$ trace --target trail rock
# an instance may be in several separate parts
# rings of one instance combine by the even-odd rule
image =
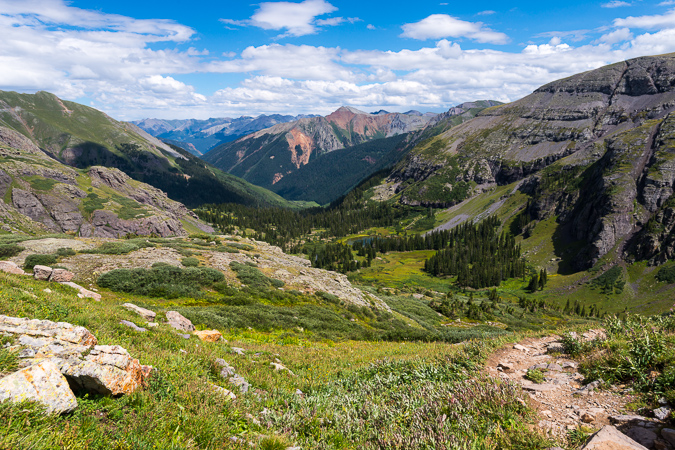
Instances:
[[[655,417],[660,420],[665,420],[670,416],[671,410],[670,408],[665,407],[661,407],[656,409],[653,411]]]
[[[197,336],[201,340],[207,342],[216,342],[222,338],[222,334],[217,330],[205,330],[201,331],[194,331],[193,334]]]
[[[191,332],[196,330],[191,321],[175,311],[169,311],[165,314],[169,325],[178,330]]]
[[[617,430],[616,428],[610,425],[606,425],[589,439],[582,450],[647,450],[645,447]]]
[[[524,385],[523,388],[524,390],[538,392],[546,392],[559,389],[559,386],[558,386],[551,384],[533,384],[529,385]]]
[[[11,261],[0,261],[0,271],[7,273],[21,275],[26,275],[26,273],[15,263]]]
[[[126,309],[136,313],[144,319],[149,322],[153,322],[156,316],[156,313],[152,311],[138,306],[130,303],[126,303],[121,306]]]
[[[56,268],[58,269],[53,269],[49,278],[49,282],[70,282],[74,277],[74,273],[64,269],[60,269]]]
[[[32,400],[46,405],[48,413],[65,413],[73,411],[77,406],[77,401],[66,379],[61,373],[56,365],[50,361],[43,361],[0,379],[0,401],[9,400],[15,402],[20,402],[26,400]]]
[[[673,446],[675,446],[675,429],[665,428],[661,430],[661,436],[669,443]]]
[[[524,352],[529,352],[529,349],[526,347],[519,344],[516,344],[512,347],[515,349]]]
[[[121,324],[133,329],[136,331],[141,332],[147,332],[147,329],[136,325],[132,322],[124,320],[121,320],[120,323]]]
[[[654,442],[658,437],[655,432],[643,427],[631,427],[626,433],[626,435],[635,441],[644,446],[648,448],[653,448]]]
[[[49,280],[53,270],[51,267],[40,265],[36,265],[33,269],[33,275],[36,280],[41,280],[45,281]]]

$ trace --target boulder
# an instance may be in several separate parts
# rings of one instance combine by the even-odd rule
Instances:
[[[653,411],[655,417],[660,420],[665,420],[669,417],[671,413],[671,409],[667,407],[661,407],[654,410]]]
[[[626,433],[626,435],[635,441],[644,446],[648,448],[652,448],[654,444],[654,441],[658,438],[657,434],[653,431],[640,426],[636,426],[629,429]]]
[[[201,340],[207,342],[216,342],[222,338],[222,334],[217,330],[205,330],[201,331],[194,331],[193,334],[197,336]]]
[[[133,392],[144,384],[145,376],[139,361],[130,357],[129,353],[123,348],[119,346],[97,345],[91,351],[83,360],[74,358],[62,359],[54,359],[61,371],[69,380],[76,390],[91,392],[107,395],[113,395],[128,394]]]
[[[121,320],[120,323],[121,324],[128,327],[133,329],[138,332],[146,332],[147,330],[146,328],[140,327],[135,324],[132,322],[124,320]]]
[[[138,306],[130,303],[126,303],[121,306],[128,310],[136,313],[144,319],[149,322],[153,322],[156,316],[156,313],[152,311]]]
[[[53,270],[51,267],[40,265],[36,265],[33,269],[33,275],[35,279],[40,280],[46,281],[49,280]]]
[[[26,273],[15,263],[11,261],[0,261],[0,271],[7,273],[21,275],[26,275]]]
[[[9,400],[13,402],[19,402],[27,400],[35,401],[46,406],[49,413],[65,413],[73,411],[77,406],[77,401],[69,386],[68,382],[53,362],[49,361],[43,361],[0,379],[0,401]]]
[[[50,282],[70,282],[74,277],[74,273],[64,269],[60,269],[56,268],[58,269],[53,269],[49,279]]]
[[[591,436],[582,449],[583,450],[647,450],[645,447],[622,433],[614,427],[610,425],[606,425],[600,430]]]
[[[675,429],[665,428],[661,430],[661,434],[664,439],[673,446],[675,446]]]
[[[169,311],[165,314],[169,325],[178,330],[191,332],[196,330],[191,321],[175,311]]]
[[[101,295],[95,292],[88,290],[81,286],[73,282],[60,282],[60,284],[66,285],[71,287],[79,291],[78,297],[83,298],[91,298],[97,301],[101,300]]]
[[[50,341],[58,341],[54,343],[64,346],[70,344],[87,348],[97,344],[97,339],[86,328],[72,325],[67,323],[61,322],[56,323],[51,321],[34,319],[18,318],[0,315],[0,332],[21,335],[34,336],[50,338]]]

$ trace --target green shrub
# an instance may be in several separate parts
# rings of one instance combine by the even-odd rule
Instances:
[[[268,288],[273,285],[272,279],[263,274],[253,263],[242,264],[235,261],[231,261],[230,266],[242,283],[254,289],[263,289]],[[275,283],[281,283],[280,287],[284,285],[280,280],[275,280]]]
[[[339,302],[339,297],[336,296],[332,294],[322,291],[316,291],[315,295],[322,299],[331,303],[338,304]]]
[[[535,383],[539,384],[544,382],[544,375],[542,371],[538,369],[529,369],[526,374],[525,378]]]
[[[71,248],[58,248],[56,252],[56,256],[59,257],[68,257],[76,255],[76,251]]]
[[[24,269],[28,271],[32,271],[35,265],[39,265],[52,266],[57,263],[57,257],[52,254],[34,254],[26,257],[24,264]]]
[[[663,267],[657,272],[656,277],[658,281],[665,282],[670,284],[675,282],[675,265],[671,265],[667,267]]]
[[[197,298],[201,296],[200,289],[204,287],[209,287],[224,280],[224,276],[220,271],[205,267],[190,267],[184,269],[169,265],[161,265],[146,269],[115,269],[100,276],[96,282],[100,286],[118,292],[123,292],[154,297],[172,298],[187,297]]]
[[[154,245],[142,239],[131,239],[133,240],[123,241],[105,242],[95,249],[84,251],[82,253],[101,254],[119,255],[126,254],[141,249],[141,248],[154,247]]]
[[[10,258],[17,255],[25,248],[15,244],[0,244],[0,259]]]
[[[186,257],[181,260],[181,263],[186,267],[197,267],[199,264],[199,260],[196,258],[190,257]]]

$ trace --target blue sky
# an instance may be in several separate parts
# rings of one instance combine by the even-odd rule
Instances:
[[[190,2],[128,1],[0,0],[0,89],[27,92],[47,90],[67,99],[91,105],[121,120],[149,117],[168,118],[199,118],[280,113],[328,113],[345,104],[369,111],[384,109],[392,111],[418,110],[441,112],[461,102],[482,99],[512,101],[553,80],[633,57],[675,52],[675,0],[658,1],[542,2],[482,2],[310,0],[279,2]]]

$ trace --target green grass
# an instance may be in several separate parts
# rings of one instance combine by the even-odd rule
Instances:
[[[102,345],[121,345],[142,362],[158,369],[145,389],[119,398],[79,396],[77,411],[67,416],[45,416],[38,405],[0,403],[0,446],[5,448],[136,449],[188,449],[250,448],[247,441],[260,448],[276,448],[279,444],[319,449],[433,448],[440,442],[461,446],[470,444],[485,448],[545,449],[552,443],[529,430],[534,414],[519,401],[521,390],[477,373],[483,359],[506,340],[493,339],[477,345],[455,346],[441,343],[344,341],[290,339],[282,333],[243,329],[221,329],[228,342],[204,343],[193,338],[186,341],[165,325],[140,334],[118,324],[120,319],[135,320],[139,317],[119,306],[129,300],[156,311],[161,320],[165,311],[184,305],[187,299],[145,299],[103,290],[100,303],[78,298],[73,288],[0,273],[0,310],[7,315],[68,322],[91,329]],[[251,383],[257,394],[240,394],[235,401],[225,400],[209,391],[209,382],[233,389],[226,380],[219,378],[214,359],[223,358]],[[296,375],[273,371],[269,364],[277,357]],[[246,348],[245,356],[233,355],[229,346]],[[259,426],[246,417],[247,413],[261,421]],[[230,440],[235,436],[244,440],[239,446]],[[430,426],[432,434],[418,432]],[[303,398],[295,395],[296,388],[304,393]],[[438,422],[440,415],[446,414],[447,420]],[[52,293],[43,292],[48,285]]]

